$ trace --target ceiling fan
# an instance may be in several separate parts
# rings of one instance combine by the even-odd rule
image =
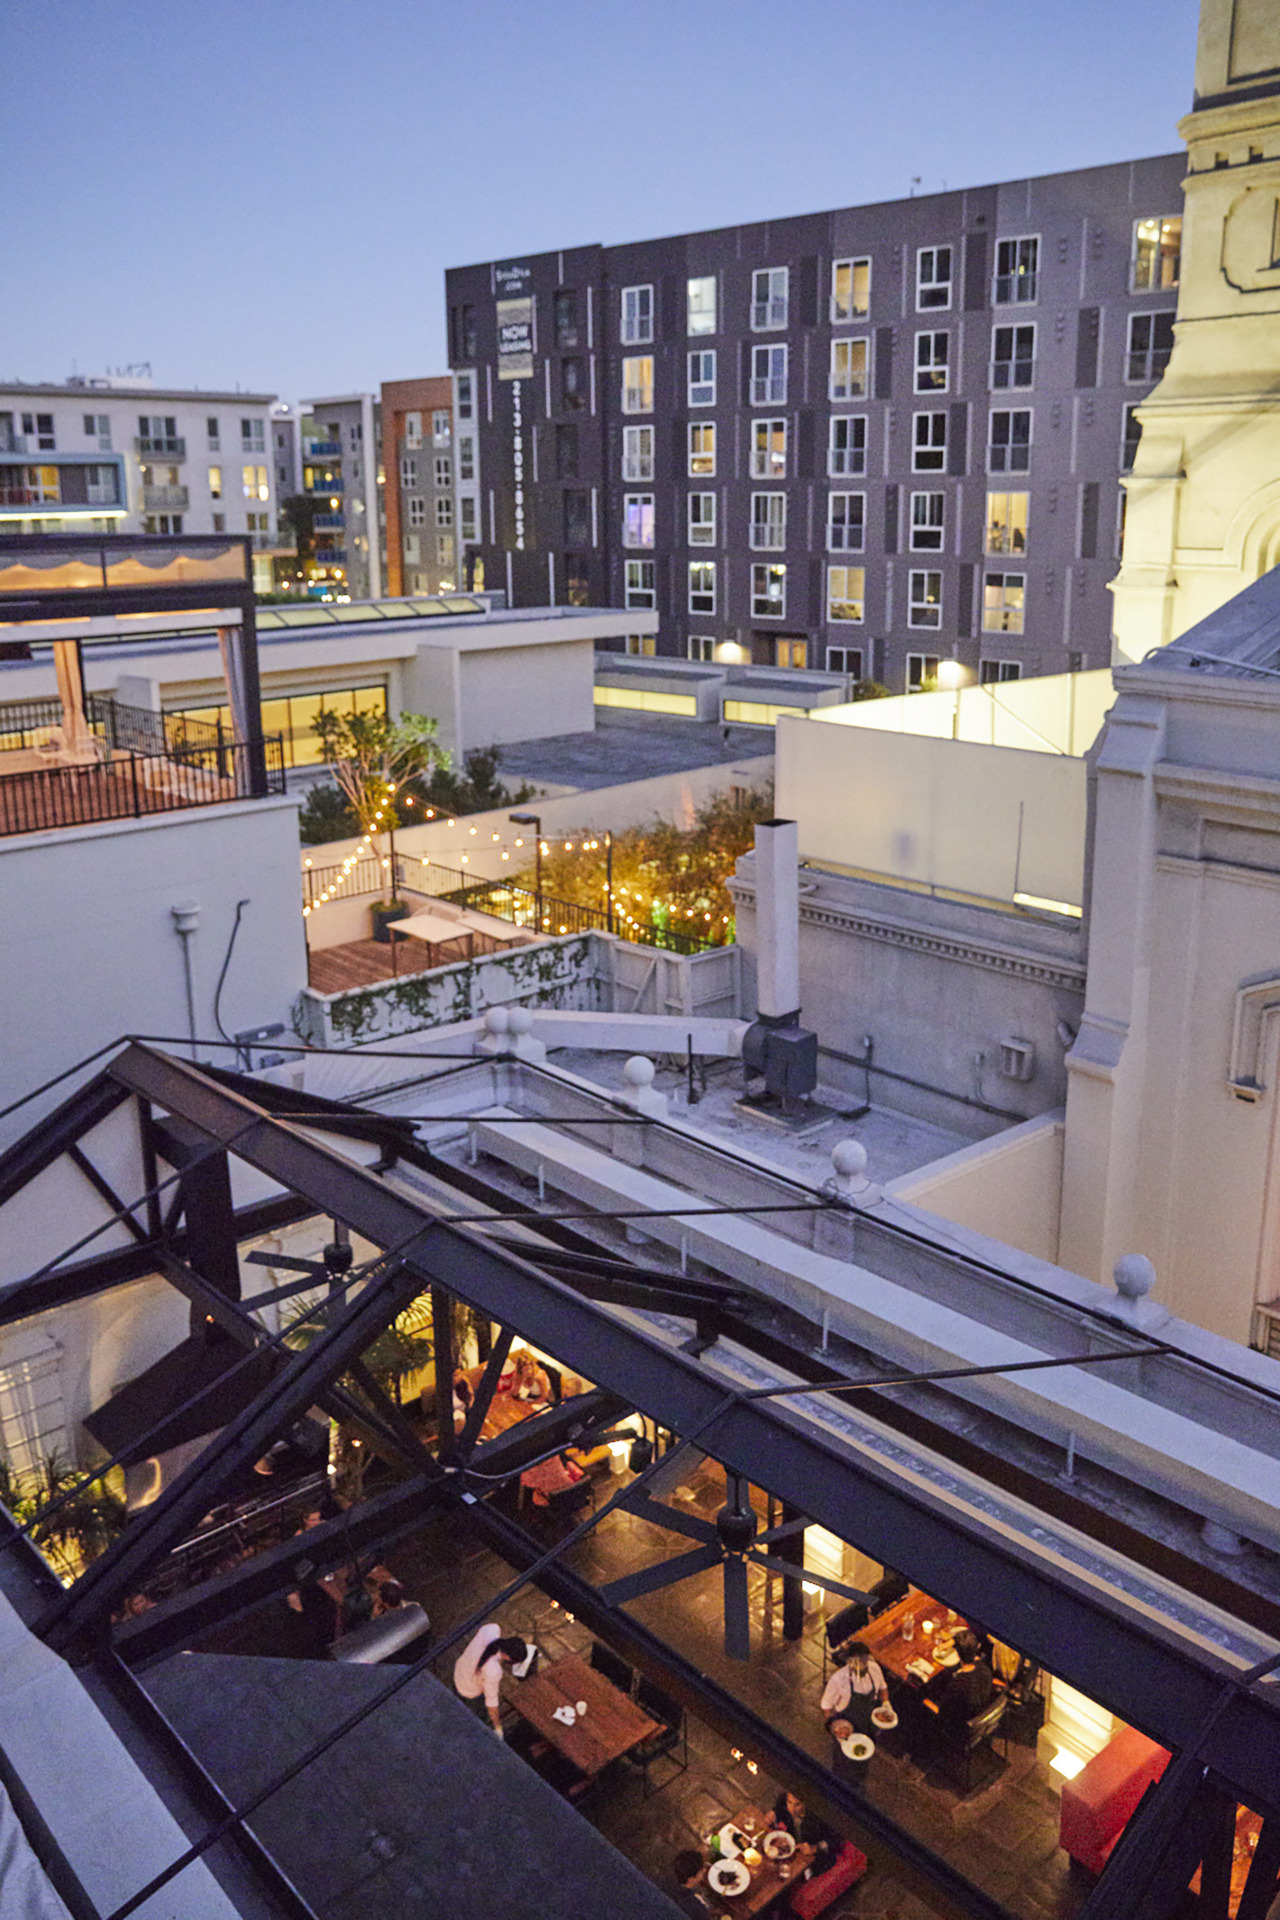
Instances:
[[[333,1239],[325,1245],[318,1260],[257,1249],[246,1255],[246,1263],[304,1274],[307,1279],[287,1283],[262,1294],[255,1295],[247,1304],[256,1308],[279,1301],[324,1283],[336,1291],[350,1272],[355,1259],[349,1232],[343,1222],[333,1218]]]
[[[684,1553],[611,1582],[601,1590],[608,1604],[619,1606],[721,1564],[723,1568],[724,1596],[724,1642],[726,1657],[739,1660],[750,1659],[750,1623],[747,1566],[749,1560],[771,1572],[787,1574],[870,1607],[872,1598],[865,1593],[760,1550],[801,1534],[811,1522],[801,1517],[762,1532],[740,1476],[728,1475],[728,1500],[711,1521],[667,1506],[645,1492],[623,1502],[629,1511],[701,1543]]]

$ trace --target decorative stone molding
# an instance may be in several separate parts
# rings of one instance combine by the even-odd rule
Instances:
[[[1280,972],[1272,972],[1243,981],[1236,991],[1228,1083],[1236,1099],[1256,1104],[1267,1090],[1262,1077],[1263,1060],[1268,1022],[1280,1011]]]

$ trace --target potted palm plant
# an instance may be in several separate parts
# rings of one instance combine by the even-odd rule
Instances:
[[[412,779],[429,779],[435,769],[448,769],[451,756],[438,742],[436,719],[407,712],[394,721],[385,713],[338,713],[322,709],[313,723],[326,762],[368,841],[376,849],[379,836],[386,833],[388,852],[383,864],[388,877],[388,897],[372,903],[372,937],[383,944],[391,942],[390,926],[409,912],[408,905],[396,897],[397,882],[394,833],[401,820],[396,803],[398,792]]]

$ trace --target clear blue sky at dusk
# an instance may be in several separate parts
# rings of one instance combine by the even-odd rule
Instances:
[[[1183,0],[650,0],[640,7],[613,0],[483,0],[443,6],[420,0],[3,0],[0,10],[5,139],[4,231],[10,271],[0,330],[0,378],[55,379],[149,359],[158,383],[267,389],[288,397],[360,389],[445,368],[443,269],[595,240],[606,243],[907,195],[914,175],[925,192],[1175,150],[1177,118],[1190,107],[1197,4]]]

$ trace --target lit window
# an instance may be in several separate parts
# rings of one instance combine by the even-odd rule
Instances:
[[[625,565],[625,604],[627,608],[652,608],[656,605],[655,582],[655,563],[651,560],[626,560]]]
[[[627,547],[651,549],[654,545],[654,496],[650,494],[632,494],[624,496],[623,544]]]
[[[451,413],[446,409],[434,410],[432,416],[432,437],[434,446],[448,446],[451,440],[452,430]]]
[[[647,285],[623,288],[621,295],[621,339],[624,344],[644,344],[653,341],[653,286]]]
[[[869,297],[871,278],[871,261],[866,257],[833,261],[832,268],[831,303],[830,318],[834,326],[867,317],[869,309]]]
[[[208,482],[210,498],[219,501],[222,497],[222,468],[218,465],[211,465],[208,469]]]
[[[716,353],[713,348],[688,352],[688,402],[690,406],[714,405],[716,398]]]
[[[916,551],[940,551],[943,545],[944,535],[945,497],[942,492],[916,492],[911,495],[910,530],[910,548]]]
[[[846,416],[831,418],[828,457],[828,472],[833,477],[861,475],[866,471],[866,454],[867,422],[865,416]]]
[[[717,285],[715,276],[704,276],[687,279],[687,331],[690,336],[713,335],[717,329]]]
[[[695,561],[688,564],[688,611],[698,613],[714,613],[716,590],[716,563],[712,561]]]
[[[993,389],[1028,388],[1033,384],[1035,351],[1035,324],[1014,325],[994,328],[992,339],[991,385]]]
[[[909,576],[908,625],[917,628],[938,628],[941,623],[942,574],[935,571],[912,571]]]
[[[995,411],[990,416],[989,472],[1024,472],[1029,471],[1032,416],[1029,410]]]
[[[714,545],[716,540],[716,497],[714,492],[692,492],[688,497],[688,545]]]
[[[1135,222],[1132,270],[1132,288],[1134,292],[1175,287],[1179,284],[1182,225],[1181,216],[1162,218],[1146,218]]]
[[[654,397],[653,374],[654,359],[648,355],[624,358],[622,363],[623,411],[630,414],[652,413]]]
[[[626,655],[636,657],[654,657],[656,653],[656,635],[647,635],[632,634],[624,636],[624,651]]]
[[[787,427],[786,418],[760,418],[750,422],[750,477],[758,479],[777,479],[785,476]]]
[[[947,392],[949,383],[949,335],[946,331],[917,332],[914,387],[917,393]]]
[[[829,396],[833,401],[865,396],[867,389],[868,344],[865,338],[832,341],[829,387]]]
[[[865,616],[865,568],[840,565],[827,568],[827,617],[830,622],[862,623]]]
[[[997,244],[993,298],[996,305],[1033,303],[1037,297],[1038,265],[1038,238],[1034,236],[1000,239]]]
[[[786,565],[779,563],[755,563],[751,569],[751,608],[754,617],[780,618],[785,616],[786,598]]]
[[[1025,590],[1025,574],[987,573],[984,582],[982,631],[1022,633],[1024,628]]]
[[[944,471],[946,463],[947,443],[947,415],[945,411],[915,414],[913,426],[913,470],[918,472],[927,471]]]
[[[916,310],[945,309],[951,306],[952,284],[952,248],[947,246],[922,249],[917,252]]]
[[[752,286],[751,326],[754,331],[785,329],[788,323],[789,291],[789,268],[761,268],[753,273]]]
[[[906,686],[908,692],[917,692],[936,685],[939,662],[938,656],[916,653],[908,653],[906,663]]]
[[[242,469],[242,491],[245,499],[258,499],[264,501],[269,500],[268,469],[264,466],[245,465]]]
[[[751,405],[786,403],[787,394],[788,348],[784,345],[771,346],[756,346],[752,351]]]
[[[639,427],[624,427],[623,432],[623,446],[622,477],[624,481],[637,481],[652,480],[654,463],[653,456],[653,428],[649,426]]]
[[[782,493],[757,493],[752,495],[750,546],[757,550],[782,550],[786,543],[786,496]]]
[[[830,551],[862,552],[864,545],[865,517],[865,495],[861,493],[832,493],[828,499],[827,544]]]
[[[986,538],[985,549],[988,554],[1023,554],[1026,549],[1029,495],[1024,492],[988,492],[986,504]]]
[[[716,469],[716,430],[713,422],[689,423],[688,430],[688,471],[691,476],[714,476]]]
[[[1126,380],[1130,382],[1150,382],[1159,378],[1167,367],[1172,349],[1175,314],[1172,310],[1150,313],[1139,313],[1130,315],[1126,364]]]

